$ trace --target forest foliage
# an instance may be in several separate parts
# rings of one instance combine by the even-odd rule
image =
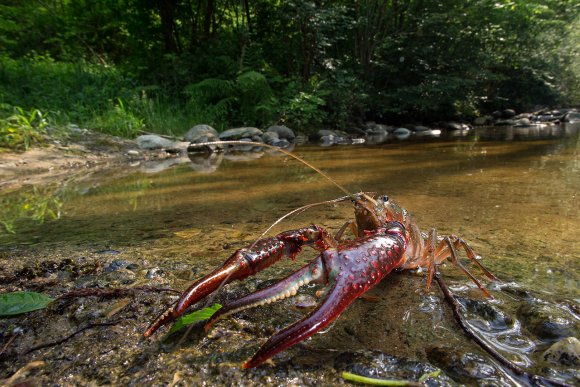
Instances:
[[[265,126],[279,122],[306,131],[326,126],[342,128],[360,125],[366,120],[393,122],[408,120],[428,122],[445,119],[466,119],[498,109],[509,108],[524,111],[540,106],[576,105],[580,103],[580,4],[575,0],[354,0],[279,1],[275,0],[1,0],[0,5],[0,109],[9,117],[16,106],[26,111],[41,110],[54,122],[77,124],[131,137],[141,130],[180,134],[195,124],[206,123],[220,129],[238,126]]]

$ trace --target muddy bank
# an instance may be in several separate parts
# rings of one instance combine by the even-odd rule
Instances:
[[[165,152],[154,150],[144,150],[139,148],[135,141],[108,135],[83,129],[69,133],[63,138],[56,139],[47,137],[45,143],[40,146],[37,145],[25,152],[11,152],[6,150],[0,151],[0,189],[16,189],[25,185],[45,184],[74,176],[142,161],[162,159],[172,156]]]
[[[170,238],[146,242],[140,247],[88,245],[75,247],[58,244],[48,247],[3,249],[0,253],[0,292],[27,290],[41,292],[57,299],[46,309],[0,320],[0,379],[8,379],[29,363],[36,366],[25,375],[17,376],[11,383],[46,384],[100,384],[265,385],[330,385],[345,384],[340,375],[344,371],[375,377],[416,380],[423,374],[439,368],[444,373],[428,382],[432,386],[456,385],[461,383],[485,385],[516,385],[516,379],[463,334],[436,287],[429,293],[424,292],[424,278],[410,273],[394,273],[370,292],[371,299],[359,299],[326,331],[280,354],[258,369],[244,370],[240,367],[275,331],[303,317],[309,312],[293,298],[241,312],[219,323],[206,335],[200,325],[165,339],[166,328],[147,340],[142,335],[149,323],[177,298],[173,290],[182,291],[195,278],[216,266],[224,257],[190,263],[174,254],[185,247]],[[505,356],[524,368],[572,383],[577,382],[576,364],[559,364],[542,359],[543,350],[561,337],[578,334],[573,302],[550,302],[550,312],[559,311],[555,322],[569,321],[557,331],[542,313],[521,315],[522,304],[545,305],[545,301],[514,285],[491,286],[496,302],[490,303],[475,289],[461,285],[463,277],[451,269],[446,269],[446,278],[465,306],[468,320],[484,338],[502,350]],[[270,284],[299,267],[301,263],[287,261],[259,277],[225,286],[213,301],[223,303]],[[305,297],[315,300],[316,287],[300,291]],[[224,250],[218,241],[207,246],[207,252]],[[544,337],[540,327],[547,326],[552,336]]]

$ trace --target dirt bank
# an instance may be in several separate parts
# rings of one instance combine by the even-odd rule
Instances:
[[[32,185],[49,182],[72,175],[85,173],[89,170],[96,170],[110,167],[115,165],[130,164],[134,162],[151,159],[168,157],[165,152],[141,150],[134,141],[83,129],[66,135],[66,139],[59,139],[47,138],[45,143],[35,146],[24,152],[12,152],[0,149],[0,189],[15,189],[24,185]]]

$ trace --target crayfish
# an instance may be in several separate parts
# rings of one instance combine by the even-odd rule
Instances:
[[[244,309],[266,304],[295,295],[300,287],[309,284],[326,285],[328,289],[319,305],[306,317],[273,335],[243,367],[248,368],[256,367],[276,354],[304,340],[328,326],[356,299],[396,269],[427,269],[427,290],[430,285],[438,264],[448,260],[463,271],[487,297],[492,297],[482,284],[459,262],[458,250],[463,250],[468,258],[478,266],[489,279],[496,280],[495,276],[481,265],[471,247],[461,238],[454,236],[439,237],[435,229],[426,234],[422,233],[410,214],[385,195],[363,192],[352,194],[315,167],[288,151],[272,147],[304,163],[328,179],[348,195],[326,202],[311,204],[295,210],[278,220],[275,224],[285,217],[318,205],[350,201],[354,204],[355,219],[346,223],[334,236],[318,225],[283,232],[271,238],[259,239],[249,247],[237,250],[218,268],[192,284],[182,295],[175,306],[169,308],[154,321],[145,333],[145,337],[152,335],[157,329],[181,316],[189,306],[203,299],[224,285],[234,280],[242,280],[270,266],[284,257],[294,258],[307,245],[320,253],[308,264],[279,282],[228,304],[223,307],[208,320],[205,326],[206,332],[219,319]],[[228,141],[196,144],[200,146],[216,144],[235,144],[269,146],[260,143]],[[341,237],[347,229],[351,230],[355,238],[351,240],[345,240]]]

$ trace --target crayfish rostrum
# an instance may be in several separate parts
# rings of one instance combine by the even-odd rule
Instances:
[[[168,308],[144,333],[147,338],[159,328],[181,316],[188,307],[208,296],[222,286],[234,280],[242,280],[268,267],[284,257],[293,258],[307,245],[320,253],[308,264],[279,282],[228,304],[222,308],[208,320],[205,326],[207,331],[218,319],[244,309],[265,304],[295,295],[300,287],[309,284],[326,285],[328,289],[318,306],[308,316],[273,335],[243,367],[249,368],[258,366],[276,354],[302,341],[328,326],[356,299],[396,269],[416,269],[425,267],[428,271],[427,284],[428,289],[438,264],[447,259],[460,268],[487,296],[491,297],[483,285],[459,262],[457,250],[463,249],[469,259],[476,263],[490,279],[497,279],[477,261],[475,253],[465,241],[455,236],[438,237],[434,228],[427,235],[421,232],[410,214],[386,196],[363,192],[352,195],[319,170],[292,153],[280,150],[284,153],[308,165],[338,186],[347,195],[337,199],[305,206],[292,212],[299,212],[316,205],[349,201],[354,203],[355,219],[346,223],[334,236],[318,225],[283,232],[271,238],[260,239],[250,246],[236,251],[217,269],[192,284],[182,295],[175,306]],[[353,232],[355,238],[346,240],[341,237],[348,228]],[[215,144],[235,144],[239,142],[216,142]]]

